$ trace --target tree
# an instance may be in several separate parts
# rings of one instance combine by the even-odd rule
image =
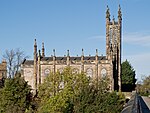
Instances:
[[[21,64],[24,59],[28,57],[29,56],[25,56],[24,52],[22,51],[18,48],[17,49],[13,50],[15,49],[7,50],[6,50],[4,55],[3,56],[4,59],[6,59],[7,63],[8,72],[9,76],[9,78],[14,77],[15,74],[19,72],[17,71],[20,71]]]
[[[72,113],[73,111],[73,101],[74,97],[78,95],[79,92],[81,92],[82,88],[89,84],[88,79],[85,75],[84,73],[78,74],[79,73],[74,73],[72,69],[69,67],[67,67],[62,73],[58,72],[56,73],[52,73],[48,76],[47,77],[44,82],[39,88],[39,97],[41,101],[40,106],[38,110],[40,112],[50,113],[57,112],[63,112]]]
[[[5,86],[1,89],[0,90],[0,112],[3,113],[24,113],[28,108],[29,110],[32,104],[32,95],[30,91],[31,91],[31,88],[30,87],[25,80],[21,77],[19,76],[21,75],[18,75],[13,78],[7,78],[5,81]]]
[[[69,67],[67,67],[62,73],[56,72],[57,73],[52,73],[45,79],[44,83],[39,86],[39,88],[38,97],[39,97],[41,102],[40,102],[38,110],[39,113],[43,112],[46,113],[111,113],[121,112],[124,102],[124,97],[119,95],[115,92],[110,92],[108,89],[108,83],[106,78],[102,79],[98,84],[100,86],[97,86],[97,81],[92,80],[92,79],[87,77],[84,73],[75,73],[72,71],[74,70]]]
[[[150,95],[150,75],[148,76],[144,76],[141,83],[138,82],[137,85],[137,91],[142,95],[146,96]]]
[[[106,81],[105,80],[107,79],[103,79],[99,81],[99,83],[98,90],[95,86],[95,84],[90,85],[82,90],[79,94],[80,95],[76,96],[73,103],[74,103],[74,113],[115,113],[120,112],[122,111],[125,100],[124,95],[123,95],[120,93],[117,94],[117,92],[111,92],[106,89],[108,89],[107,86],[108,85]]]
[[[143,88],[145,91],[146,95],[150,95],[150,75],[146,77],[145,78],[143,81]]]
[[[122,74],[121,72],[122,87],[122,91],[130,92],[135,89],[135,81],[136,83],[135,75],[135,71],[131,64],[126,60],[127,61],[124,61],[121,65],[122,68],[121,69]]]

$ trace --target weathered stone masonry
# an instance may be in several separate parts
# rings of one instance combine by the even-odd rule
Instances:
[[[38,84],[41,84],[45,78],[50,72],[54,72],[54,73],[59,70],[60,72],[67,66],[72,66],[70,67],[74,69],[74,71],[79,72],[83,71],[84,72],[89,76],[96,80],[100,80],[103,76],[107,76],[109,78],[110,82],[109,86],[110,90],[121,90],[121,40],[121,36],[122,18],[121,9],[119,5],[118,16],[118,21],[115,21],[114,16],[111,22],[110,18],[110,14],[109,9],[107,6],[106,17],[106,56],[100,56],[99,57],[97,49],[95,56],[84,56],[84,52],[82,48],[82,52],[81,56],[70,56],[69,51],[68,49],[67,51],[67,55],[62,57],[58,56],[55,55],[55,50],[53,50],[53,56],[45,56],[45,52],[44,43],[42,43],[42,53],[41,55],[40,51],[41,50],[37,51],[37,43],[35,39],[34,48],[34,59],[32,60],[25,60],[22,64],[22,69],[23,75],[26,81],[28,81],[29,85],[31,85],[33,89],[37,89]]]

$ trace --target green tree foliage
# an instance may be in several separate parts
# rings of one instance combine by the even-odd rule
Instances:
[[[123,109],[124,99],[124,95],[121,93],[117,94],[117,92],[109,92],[108,89],[107,85],[108,85],[106,81],[104,81],[108,79],[103,79],[99,81],[99,86],[97,87],[95,87],[95,84],[90,85],[82,90],[82,92],[80,92],[78,96],[75,97],[74,106],[74,113],[115,113],[119,112]]]
[[[72,113],[73,102],[73,98],[80,92],[81,92],[81,88],[87,86],[89,82],[88,83],[88,78],[83,73],[79,74],[75,72],[70,68],[68,66],[62,73],[58,72],[54,74],[55,73],[52,73],[46,78],[44,82],[39,88],[39,98],[41,99],[41,103],[39,108],[39,112],[43,112],[47,113],[52,112],[61,112],[70,111],[70,113]]]
[[[127,61],[123,62],[121,66],[122,66],[121,70],[122,74],[121,72],[122,87],[122,91],[130,92],[131,91],[135,89],[135,81],[136,83],[135,74],[135,70],[134,69],[128,61],[126,60]]]
[[[7,78],[5,81],[4,87],[1,89],[0,90],[0,113],[23,113],[32,106],[30,106],[31,104],[31,100],[32,100],[31,98],[32,96],[30,92],[31,90],[27,83],[22,77],[18,76],[17,76],[13,78]]]
[[[38,111],[40,113],[114,113],[119,112],[122,108],[124,100],[123,96],[118,95],[116,92],[109,92],[108,89],[108,85],[106,81],[106,78],[105,80],[101,80],[98,84],[98,86],[96,86],[97,84],[89,78],[83,73],[74,73],[73,68],[72,70],[69,66],[61,73],[57,72],[56,74],[52,73],[45,79],[44,83],[39,86],[39,91],[38,95],[40,99],[40,101]]]
[[[144,76],[141,83],[137,83],[137,91],[142,95],[146,96],[150,95],[150,75],[148,76]]]

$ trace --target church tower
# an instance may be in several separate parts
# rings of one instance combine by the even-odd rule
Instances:
[[[113,75],[114,81],[114,90],[118,90],[121,91],[121,33],[122,17],[120,5],[119,4],[118,17],[118,21],[115,21],[114,15],[112,20],[111,22],[110,15],[110,14],[108,6],[107,5],[106,16],[106,54],[107,58],[112,60],[113,62],[113,66],[114,64],[113,68],[114,72],[113,70],[114,76]]]
[[[25,79],[32,87],[34,95],[35,94],[37,93],[37,87],[38,85],[43,83],[44,79],[51,73],[56,73],[57,71],[61,72],[68,66],[70,66],[74,71],[76,73],[84,72],[87,76],[88,77],[94,80],[97,80],[97,84],[100,79],[107,77],[109,80],[109,84],[108,89],[109,87],[110,91],[116,90],[117,91],[121,91],[121,41],[122,33],[121,35],[122,29],[122,15],[120,5],[119,7],[117,19],[115,20],[114,15],[112,19],[110,17],[110,12],[108,7],[107,5],[106,16],[106,56],[101,55],[101,56],[98,55],[98,51],[96,48],[96,55],[92,56],[90,55],[88,56],[84,55],[84,52],[82,48],[82,52],[81,56],[71,56],[69,52],[69,50],[67,50],[67,55],[63,56],[56,56],[55,53],[55,48],[53,51],[53,55],[49,56],[45,56],[45,50],[44,43],[42,43],[42,47],[41,51],[37,51],[37,43],[35,38],[34,47],[34,51],[33,56],[34,54],[34,59],[30,60],[25,60],[22,64],[22,72]]]

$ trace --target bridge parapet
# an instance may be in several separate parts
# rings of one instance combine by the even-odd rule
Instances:
[[[133,95],[132,96],[128,102],[125,106],[123,110],[122,109],[121,113],[142,113],[141,107],[141,103],[140,103],[138,94],[136,93]]]

